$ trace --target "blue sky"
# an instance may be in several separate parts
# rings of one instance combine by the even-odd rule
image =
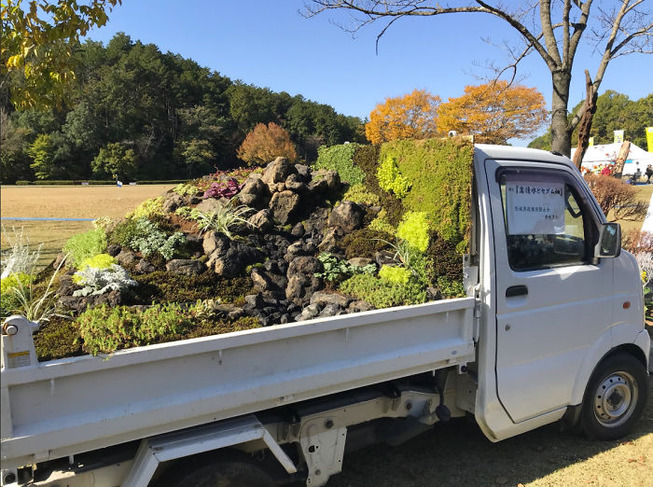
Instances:
[[[157,45],[161,51],[179,54],[234,80],[289,93],[332,106],[340,113],[364,118],[387,97],[401,96],[415,89],[425,89],[445,99],[462,95],[465,86],[479,84],[492,73],[484,67],[491,63],[501,65],[506,59],[500,47],[504,41],[517,41],[517,36],[498,19],[482,14],[464,14],[434,18],[408,18],[396,23],[384,35],[376,53],[375,40],[383,24],[368,26],[354,37],[337,26],[333,22],[348,23],[346,13],[329,12],[307,20],[298,13],[304,6],[304,0],[186,0],[123,0],[123,5],[115,8],[104,27],[90,31],[88,38],[106,43],[118,32],[124,32],[134,40]],[[610,89],[623,93],[635,100],[653,92],[653,56],[633,55],[612,60],[599,93]],[[520,67],[521,84],[537,88],[544,95],[550,107],[551,85],[549,71],[538,56],[532,55]],[[576,58],[570,108],[584,98],[584,69],[588,68],[593,78],[598,64],[598,57],[589,46]]]

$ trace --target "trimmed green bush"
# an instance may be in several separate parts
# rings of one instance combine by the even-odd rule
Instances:
[[[105,231],[99,228],[86,232],[72,236],[66,243],[62,249],[68,254],[68,261],[77,269],[85,259],[93,257],[104,252],[107,247],[107,237]]]
[[[409,245],[421,252],[425,252],[427,250],[429,243],[429,228],[426,212],[419,212],[409,211],[404,216],[397,229],[396,236],[404,241]]]
[[[318,158],[314,166],[317,169],[325,169],[334,170],[338,172],[342,182],[348,183],[354,185],[363,183],[366,174],[358,167],[354,164],[353,159],[355,153],[360,144],[351,143],[331,146],[322,146],[318,148]]]
[[[457,251],[461,254],[466,253],[469,243],[469,235],[471,224],[471,195],[473,171],[473,144],[469,141],[451,138],[445,139],[409,140],[394,141],[381,145],[380,160],[391,158],[396,161],[399,172],[411,183],[412,187],[402,202],[406,209],[418,212],[427,212],[435,230],[445,240],[458,242]]]
[[[379,182],[379,186],[386,191],[393,193],[398,198],[402,199],[406,197],[412,185],[410,181],[401,174],[395,157],[386,154],[382,159],[377,171],[377,177]]]

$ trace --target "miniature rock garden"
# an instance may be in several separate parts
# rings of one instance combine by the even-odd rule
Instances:
[[[374,146],[351,144],[320,148],[318,161],[312,166],[292,163],[279,157],[266,167],[215,174],[177,187],[161,196],[144,202],[120,221],[96,220],[94,230],[70,238],[59,257],[37,276],[13,275],[2,280],[2,315],[18,313],[42,324],[34,336],[40,361],[84,354],[106,354],[124,348],[235,331],[464,295],[462,280],[462,259],[469,242],[473,146],[465,140],[398,141]]]

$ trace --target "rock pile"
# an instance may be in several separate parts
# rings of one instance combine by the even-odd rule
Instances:
[[[197,229],[184,230],[185,237],[195,251],[191,258],[165,261],[165,271],[171,275],[198,276],[211,271],[226,281],[246,274],[252,279],[254,294],[244,296],[244,305],[216,305],[216,311],[230,317],[255,316],[263,326],[370,309],[369,305],[326,289],[325,281],[315,275],[325,271],[318,257],[323,251],[345,258],[342,237],[362,228],[366,214],[378,211],[349,201],[341,201],[332,206],[342,196],[344,188],[336,171],[313,170],[305,165],[290,163],[286,158],[278,158],[267,166],[262,174],[252,174],[245,180],[236,202],[250,208],[247,224],[239,225],[234,231],[235,239],[211,230],[201,235]],[[63,277],[60,291],[60,305],[78,312],[92,305],[144,304],[130,302],[129,296],[116,292],[98,296],[72,297],[75,286],[68,276]],[[138,253],[115,244],[108,247],[108,253],[135,276],[163,270]],[[204,199],[167,192],[163,206],[169,213],[185,205],[207,213],[227,202],[212,198]],[[369,264],[371,259],[351,259],[353,265]]]

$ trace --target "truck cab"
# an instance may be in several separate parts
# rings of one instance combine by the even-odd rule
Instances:
[[[646,395],[646,387],[633,390],[631,373],[615,374],[616,384],[602,395],[588,389],[597,366],[612,356],[627,356],[646,365],[649,337],[642,325],[643,298],[637,262],[631,254],[621,250],[619,225],[609,224],[579,172],[568,158],[542,151],[505,147],[476,145],[474,162],[478,195],[478,217],[479,281],[477,296],[481,306],[477,363],[479,377],[475,417],[487,436],[495,441],[568,416],[578,423],[583,403],[591,404],[582,416],[595,425],[586,428],[607,429],[617,436],[623,423],[622,410],[635,413],[636,395]],[[603,436],[596,431],[587,431],[593,436]]]

